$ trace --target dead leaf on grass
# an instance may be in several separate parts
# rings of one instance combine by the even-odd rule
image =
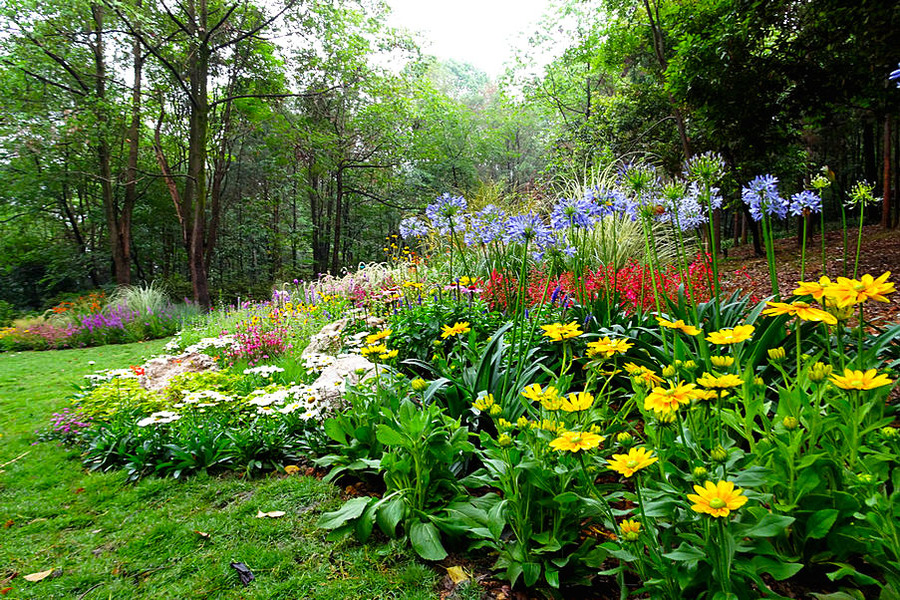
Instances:
[[[285,473],[289,475],[293,475],[299,472],[301,468],[295,465],[288,465],[284,467],[284,469]]]
[[[38,582],[48,577],[54,572],[53,568],[48,570],[34,573],[24,576],[24,579],[30,582]]]
[[[283,517],[286,513],[283,511],[276,511],[264,512],[259,510],[255,518],[278,518]]]
[[[0,589],[0,595],[6,595],[14,588],[10,587],[8,587]]]
[[[196,534],[200,537],[204,539],[210,539],[210,536],[211,537],[209,533],[197,530],[194,530],[195,535]]]
[[[448,575],[453,583],[457,585],[468,580],[469,580],[469,576],[466,572],[463,567],[459,566],[455,566],[451,567],[448,567],[447,570]]]

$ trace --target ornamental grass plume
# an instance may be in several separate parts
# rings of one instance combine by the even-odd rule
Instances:
[[[743,490],[736,488],[733,482],[725,481],[720,481],[715,484],[707,480],[703,486],[693,485],[696,494],[688,494],[687,499],[694,503],[691,508],[696,512],[709,515],[716,518],[729,516],[730,512],[738,509],[747,503],[747,499],[743,494]]]
[[[587,432],[566,431],[562,433],[555,439],[550,442],[551,448],[558,451],[566,451],[574,453],[593,449],[598,447],[605,438],[595,433]]]
[[[636,447],[629,450],[627,454],[614,454],[608,462],[607,469],[615,471],[628,479],[638,471],[658,461],[658,457],[652,455],[652,452],[642,447]]]
[[[843,375],[831,375],[830,380],[834,385],[842,389],[849,390],[870,390],[890,384],[894,382],[888,378],[886,374],[877,374],[876,369],[870,369],[864,372],[860,370],[845,369]]]

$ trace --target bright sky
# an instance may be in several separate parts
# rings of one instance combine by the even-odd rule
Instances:
[[[454,59],[472,64],[495,78],[502,73],[504,62],[512,58],[514,44],[519,33],[532,31],[540,18],[551,4],[546,0],[456,0],[452,2],[433,0],[386,0],[393,10],[389,22],[392,26],[404,28],[421,33],[421,43],[424,51],[441,59]]]

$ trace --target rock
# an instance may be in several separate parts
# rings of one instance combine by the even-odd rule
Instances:
[[[339,352],[341,347],[341,332],[345,329],[349,322],[349,320],[345,318],[326,325],[316,334],[312,336],[308,345],[301,354],[301,358],[305,358],[307,355],[316,354],[329,354],[333,355]]]
[[[146,389],[153,391],[160,391],[167,387],[169,381],[172,377],[186,373],[195,373],[219,370],[215,359],[208,355],[201,353],[185,353],[177,356],[163,356],[151,359],[143,367],[145,372],[141,378],[141,385]]]
[[[337,357],[334,363],[325,368],[311,387],[316,395],[324,405],[334,409],[340,407],[342,394],[341,385],[345,382],[354,384],[374,374],[375,365],[365,358],[359,355],[348,355]]]

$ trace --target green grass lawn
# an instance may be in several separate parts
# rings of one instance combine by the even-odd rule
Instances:
[[[128,484],[122,472],[88,473],[82,468],[77,452],[52,442],[35,444],[35,430],[46,426],[51,413],[65,407],[73,385],[95,369],[128,367],[161,352],[166,339],[153,342],[75,350],[0,354],[0,466],[0,488],[0,591],[12,587],[2,598],[323,598],[436,598],[437,573],[390,544],[361,545],[353,540],[331,543],[313,525],[322,511],[339,508],[338,489],[313,478],[278,474],[246,481],[235,474],[216,477],[203,475],[183,481],[152,478]],[[246,587],[241,585],[236,571],[229,566],[232,561],[246,563],[257,578]],[[39,582],[27,582],[22,576],[51,569],[54,574]],[[286,511],[282,519],[256,518],[257,511]]]

